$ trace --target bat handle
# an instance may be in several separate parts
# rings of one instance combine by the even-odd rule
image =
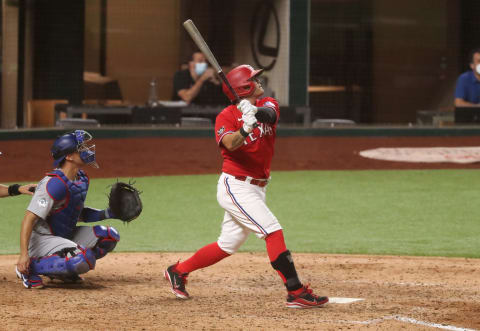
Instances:
[[[232,104],[236,104],[241,101],[233,87],[231,85],[223,71],[220,70],[218,73],[219,76],[225,84],[230,91],[234,97],[234,99],[232,102]]]

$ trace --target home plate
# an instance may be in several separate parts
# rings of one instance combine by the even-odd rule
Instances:
[[[334,297],[330,297],[329,299],[329,303],[332,303],[345,304],[360,301],[365,300],[362,298],[352,298]]]

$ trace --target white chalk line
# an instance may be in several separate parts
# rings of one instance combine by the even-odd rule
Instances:
[[[372,281],[364,280],[366,281],[358,280],[342,280],[344,281],[339,281],[345,283],[362,284],[366,284],[387,285],[408,286],[414,286],[435,287],[440,287],[438,286],[444,287],[449,284],[445,283],[431,283],[409,282],[396,282],[376,281]]]
[[[433,327],[441,329],[457,331],[478,331],[474,329],[473,329],[457,327],[455,326],[442,324],[427,322],[419,321],[412,318],[405,317],[401,316],[396,316],[395,319],[400,321],[405,322],[427,326]]]
[[[364,300],[363,298],[353,298],[335,297],[329,297],[329,303],[344,304],[351,303]]]
[[[380,323],[387,320],[396,320],[402,322],[420,325],[435,328],[454,331],[479,331],[474,329],[458,327],[451,325],[435,323],[422,321],[407,317],[403,316],[395,315],[390,316],[385,316],[381,318],[367,320],[365,321],[341,321],[344,323],[348,323],[366,325]]]

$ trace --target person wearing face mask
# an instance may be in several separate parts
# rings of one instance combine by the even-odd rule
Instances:
[[[195,52],[192,56],[187,69],[181,70],[175,73],[173,81],[173,89],[172,100],[182,100],[189,104],[193,104],[203,106],[209,106],[224,105],[228,103],[228,100],[223,96],[221,84],[213,68],[209,67],[206,61],[204,54],[200,52]]]
[[[455,96],[454,103],[455,107],[476,107],[480,106],[480,48],[475,48],[470,54],[470,70],[460,75],[457,81],[455,92]]]

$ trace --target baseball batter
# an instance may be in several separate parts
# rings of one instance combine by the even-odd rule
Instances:
[[[98,167],[95,160],[95,145],[90,145],[91,135],[87,132],[80,129],[70,133],[65,134],[55,140],[51,149],[55,169],[44,177],[39,183],[28,207],[21,225],[20,244],[20,256],[17,262],[16,273],[26,288],[39,288],[43,287],[42,275],[68,283],[77,283],[83,281],[79,275],[94,269],[97,259],[101,258],[114,249],[120,238],[118,233],[113,227],[99,226],[77,226],[77,221],[88,222],[96,222],[112,217],[109,209],[101,210],[85,207],[84,205],[89,185],[89,179],[86,173],[81,170],[86,164]]]
[[[328,297],[319,297],[299,280],[291,255],[286,246],[281,225],[266,204],[266,189],[270,176],[270,166],[274,151],[276,128],[280,114],[278,102],[272,98],[261,98],[264,91],[257,78],[264,70],[254,70],[250,65],[241,65],[230,71],[227,75],[228,80],[242,101],[237,105],[230,105],[217,116],[215,127],[215,135],[223,157],[223,165],[217,188],[217,200],[225,212],[220,236],[217,241],[201,248],[186,261],[169,266],[165,271],[165,277],[170,283],[172,292],[180,299],[188,299],[189,295],[185,287],[187,277],[191,272],[214,264],[236,252],[252,231],[257,237],[265,240],[268,254],[272,267],[278,272],[288,292],[286,306],[290,308],[306,308],[321,307],[328,302]],[[223,91],[231,101],[236,99],[224,84]]]

